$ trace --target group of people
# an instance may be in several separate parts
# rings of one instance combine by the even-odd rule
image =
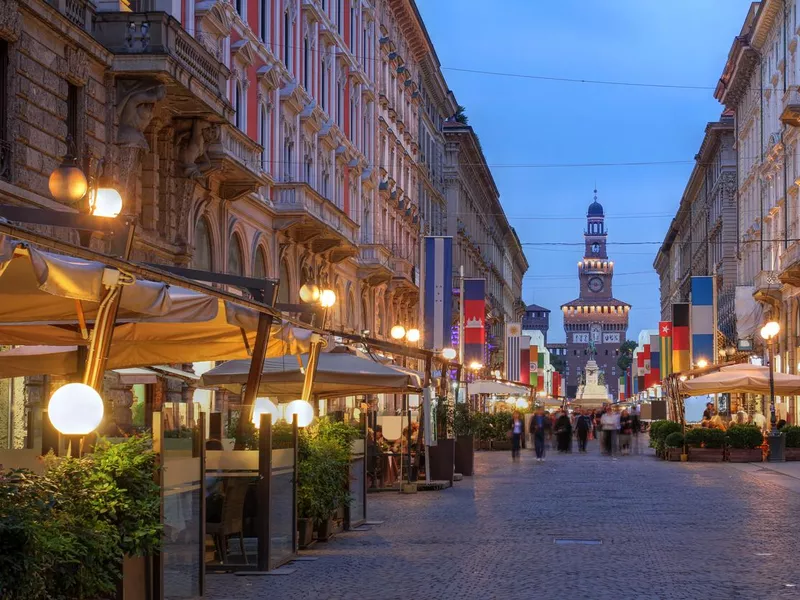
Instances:
[[[757,426],[764,432],[769,431],[770,423],[766,416],[759,412],[754,413],[752,417],[742,409],[731,414],[728,421],[720,415],[712,402],[707,402],[701,422],[701,427],[725,430],[734,425],[751,424]],[[776,425],[779,430],[783,428],[786,424],[785,419],[779,419]]]
[[[605,406],[595,411],[588,409],[577,409],[573,411],[561,410],[551,413],[539,408],[531,419],[528,431],[532,437],[537,461],[541,462],[545,460],[546,439],[554,439],[556,450],[562,453],[571,453],[573,438],[577,439],[579,453],[586,453],[589,439],[598,439],[601,443],[601,451],[606,455],[630,454],[632,446],[632,438],[641,430],[638,414],[630,412],[626,409],[619,410],[617,407]],[[510,435],[512,440],[512,459],[516,460],[519,456],[525,426],[523,416],[517,410],[513,415]]]

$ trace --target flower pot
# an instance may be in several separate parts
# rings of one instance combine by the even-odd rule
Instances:
[[[510,451],[512,447],[512,442],[509,440],[495,440],[491,442],[491,449],[497,451]]]
[[[325,520],[318,523],[316,528],[318,541],[328,541],[332,535],[333,529],[333,518],[329,518]]]
[[[298,523],[298,544],[301,549],[307,548],[312,543],[313,537],[313,520],[309,518],[298,518],[297,525]]]
[[[688,451],[688,460],[694,462],[722,462],[724,457],[723,448],[698,448],[690,447]]]
[[[791,448],[787,447],[784,451],[784,456],[786,461],[800,461],[800,448]]]
[[[758,448],[746,449],[728,448],[728,460],[731,462],[741,463],[750,462],[761,462],[763,459],[763,453],[761,447],[756,447]]]
[[[430,446],[428,449],[428,467],[430,471],[430,479],[437,481],[448,481],[452,482],[454,473],[455,451],[456,440],[452,439],[439,439],[436,446]]]
[[[662,457],[667,461],[680,462],[681,460],[682,448],[667,448],[664,453]]]
[[[455,471],[465,476],[472,476],[474,468],[474,440],[473,436],[458,436],[455,443]]]

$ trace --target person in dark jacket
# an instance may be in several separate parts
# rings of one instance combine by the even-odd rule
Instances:
[[[588,436],[593,427],[593,420],[588,410],[584,409],[577,417],[575,423],[575,428],[577,433],[579,452],[584,453],[586,452]]]
[[[572,438],[572,426],[569,418],[566,412],[562,412],[556,419],[555,430],[558,442],[557,447],[558,451],[562,453],[569,452]]]
[[[529,431],[533,437],[536,460],[540,462],[544,461],[545,451],[545,436],[550,435],[552,430],[550,418],[544,413],[543,409],[538,409],[531,420]]]

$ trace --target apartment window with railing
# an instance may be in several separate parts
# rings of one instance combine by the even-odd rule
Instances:
[[[8,104],[9,100],[8,77],[8,43],[4,40],[0,40],[0,179],[9,181],[11,173],[11,146],[8,139],[7,122]]]
[[[245,123],[245,102],[242,85],[239,81],[234,84],[234,101],[233,103],[235,111],[235,124],[237,128],[244,131]]]

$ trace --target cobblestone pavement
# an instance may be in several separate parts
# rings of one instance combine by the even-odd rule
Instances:
[[[367,531],[345,533],[307,553],[320,560],[294,563],[295,573],[278,577],[207,576],[208,597],[222,600],[277,599],[523,599],[763,599],[800,597],[800,572],[798,568],[800,497],[797,487],[782,485],[780,472],[759,478],[759,468],[741,469],[731,465],[663,462],[646,453],[613,460],[591,448],[589,455],[550,455],[544,463],[536,463],[529,450],[514,464],[509,453],[477,452],[475,476],[456,483],[453,489],[407,496],[389,494],[369,495],[368,519],[385,521]],[[602,544],[555,543],[559,540],[600,540]]]

